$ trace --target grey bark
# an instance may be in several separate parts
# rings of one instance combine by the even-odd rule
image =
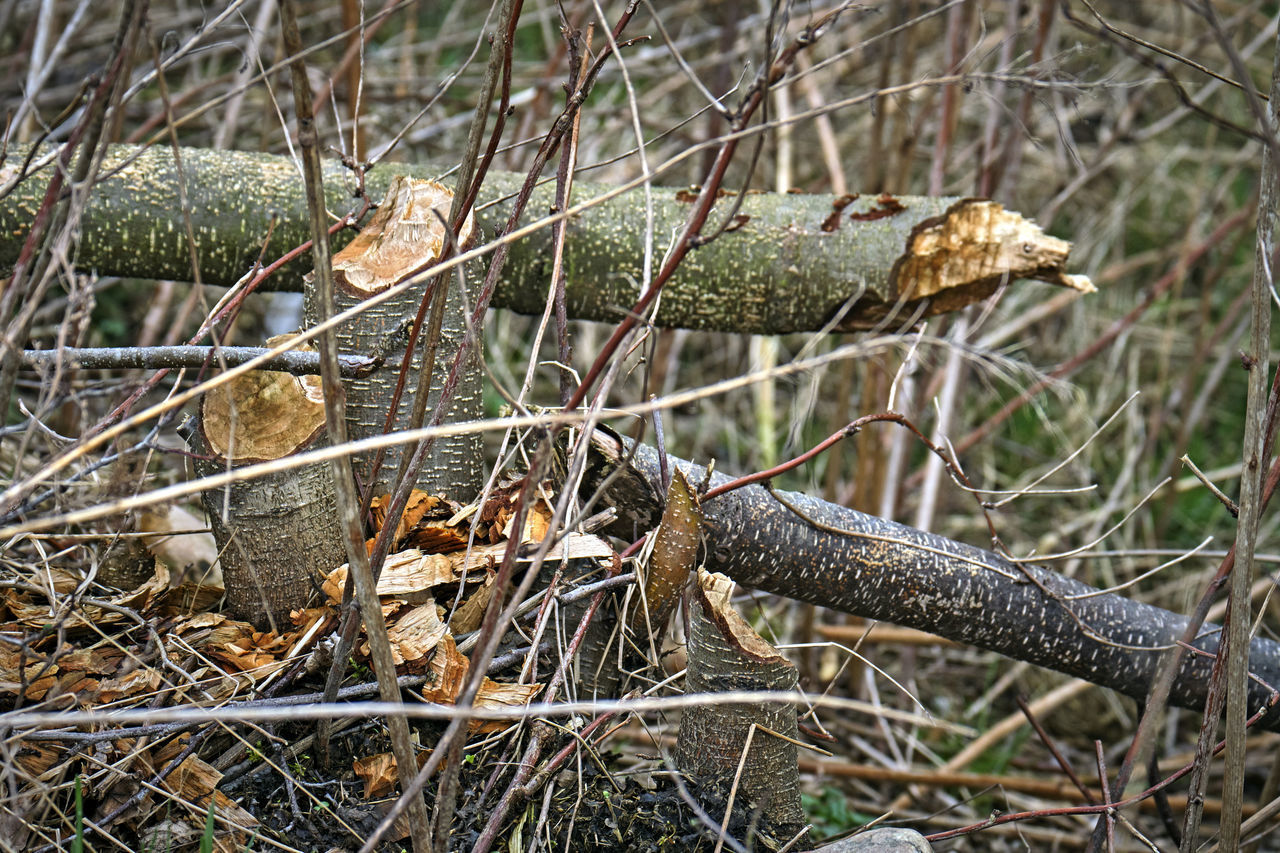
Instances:
[[[767,818],[769,832],[777,837],[792,837],[807,824],[800,798],[797,753],[798,726],[794,707],[784,704],[708,703],[686,709],[681,718],[675,754],[676,766],[687,776],[694,779],[715,804],[706,803],[711,814],[722,814],[737,780],[733,811],[745,824],[757,813]],[[796,667],[763,640],[727,604],[709,601],[707,586],[714,582],[708,573],[701,572],[692,597],[686,691],[701,693],[765,690],[786,693],[795,692],[798,679]]]
[[[244,364],[269,352],[265,347],[155,346],[151,347],[87,348],[64,348],[49,350],[26,350],[21,353],[21,367],[44,372],[51,370],[60,363],[67,369],[152,369],[199,368],[209,365],[215,368],[230,368]],[[299,376],[319,375],[319,355],[314,352],[293,351],[280,354],[260,364],[257,369],[279,371]],[[376,367],[370,359],[354,356],[340,356],[339,363],[344,377],[361,376]]]
[[[249,480],[238,480],[221,489],[202,492],[203,505],[219,549],[226,596],[226,609],[236,618],[253,623],[257,628],[281,631],[290,628],[289,611],[305,607],[321,575],[347,561],[338,526],[333,523],[337,511],[332,478],[325,462]],[[229,467],[226,458],[210,453],[201,423],[194,421],[183,430],[195,456],[193,469],[199,478],[220,473]],[[322,432],[313,443],[298,448],[297,452],[313,449],[324,441]]]
[[[820,329],[840,315],[836,329],[864,328],[899,310],[904,317],[950,310],[984,297],[1009,278],[1037,278],[1087,290],[1085,280],[1063,274],[1069,244],[1044,235],[1034,225],[992,203],[974,199],[753,193],[743,200],[737,227],[690,255],[664,290],[658,325],[767,334]],[[184,148],[182,159],[203,282],[228,286],[240,279],[260,256],[271,261],[309,239],[301,176],[288,158],[264,154]],[[177,170],[170,150],[112,146],[86,211],[76,265],[110,275],[191,280],[190,256],[181,224]],[[569,219],[564,264],[568,280],[567,303],[571,318],[617,322],[638,299],[642,280],[645,219],[639,193],[625,193]],[[552,231],[546,227],[514,244],[493,306],[541,314],[547,293]],[[13,263],[49,180],[47,168],[0,199],[0,269]],[[489,238],[506,220],[522,175],[491,172],[477,207],[478,225]],[[657,252],[685,220],[692,195],[687,190],[660,189],[653,192]],[[959,226],[967,235],[954,243],[975,250],[958,268],[944,250],[908,248],[926,229]],[[351,195],[355,182],[339,163],[328,160],[323,169],[329,211],[341,216],[357,206]],[[392,176],[439,177],[441,168],[418,164],[384,164],[367,176],[368,197],[381,200]],[[270,287],[299,291],[310,260],[301,258],[271,279]],[[554,186],[546,183],[534,194],[525,223],[554,210]],[[25,149],[18,149],[0,167],[0,192],[20,175]],[[595,198],[614,188],[582,181],[575,184],[575,200]],[[350,231],[336,235],[335,249],[350,239]],[[724,216],[732,199],[725,199],[719,209]]]
[[[482,437],[476,433],[438,439],[416,479],[417,487],[431,494],[442,494],[465,503],[475,496],[483,479]],[[401,344],[390,347],[385,365],[368,376],[343,378],[346,395],[346,421],[351,440],[383,434],[387,412],[400,371],[405,347]],[[398,296],[367,309],[334,329],[340,355],[354,357],[379,350],[406,318],[413,320],[427,287],[425,281]],[[466,329],[465,300],[456,282],[449,289],[434,376],[444,377],[462,342]],[[460,382],[449,404],[444,423],[454,423],[478,419],[483,414],[482,371],[476,364],[462,371]],[[404,454],[403,444],[387,449],[375,480],[372,476],[372,452],[352,458],[361,485],[377,494],[389,494]],[[409,429],[417,383],[426,347],[420,339],[405,378],[405,386],[391,430]],[[363,300],[340,289],[335,292],[335,314],[346,310]],[[319,314],[308,289],[304,310],[304,322],[308,327],[318,322]],[[443,379],[437,379],[428,398],[426,411],[430,416],[438,402]]]
[[[796,493],[778,492],[776,497],[761,485],[752,485],[703,502],[706,569],[723,573],[744,585],[864,617],[897,623],[1072,675],[1140,699],[1145,696],[1163,650],[1181,636],[1187,617],[1115,594],[1102,594],[1085,584],[1034,565],[1017,565],[994,553]],[[595,446],[599,454],[583,487],[586,495],[603,486],[602,500],[619,508],[624,518],[612,531],[626,537],[654,528],[661,514],[657,452],[641,446],[629,468],[606,485],[604,480],[626,457],[620,441],[598,432]],[[1250,672],[1262,682],[1250,681],[1248,708],[1254,714],[1272,697],[1268,685],[1280,685],[1280,644],[1260,637],[1251,643]],[[1170,700],[1178,706],[1197,709],[1203,705],[1214,660],[1204,654],[1188,654],[1176,677]],[[1207,624],[1194,645],[1209,654],[1217,652],[1220,628]],[[705,469],[682,460],[670,459],[694,483],[703,481]],[[1280,731],[1280,709],[1272,708],[1260,725]],[[712,487],[730,479],[722,474],[714,474]]]

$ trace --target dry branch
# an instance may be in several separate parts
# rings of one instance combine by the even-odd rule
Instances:
[[[153,370],[183,368],[197,369],[208,366],[219,368],[237,367],[269,352],[268,348],[256,347],[178,346],[92,348],[64,348],[48,350],[26,350],[21,353],[21,367],[32,370],[51,370],[61,363],[65,369],[101,369],[105,370],[138,369]],[[296,376],[319,375],[319,356],[316,352],[292,351],[268,359],[259,366],[260,370],[285,372]],[[339,355],[339,363],[343,377],[363,376],[379,365],[369,358]]]
[[[767,334],[820,329],[839,316],[838,329],[866,328],[898,310],[903,317],[949,311],[984,298],[1009,279],[1035,278],[1084,291],[1093,289],[1085,277],[1065,274],[1070,244],[1044,234],[1036,225],[990,201],[958,198],[750,193],[735,214],[735,224],[717,240],[692,252],[663,293],[658,325]],[[181,155],[188,188],[189,212],[204,282],[229,286],[242,277],[259,257],[274,259],[309,239],[301,177],[289,158],[267,155],[185,148]],[[191,280],[190,252],[178,222],[182,208],[172,151],[113,146],[85,214],[77,265],[111,275]],[[617,322],[638,298],[643,278],[644,212],[639,193],[624,193],[569,217],[563,264],[568,278],[567,309],[572,318]],[[515,243],[493,306],[540,314],[545,304],[553,232],[548,226]],[[13,264],[50,177],[47,168],[0,200],[0,268]],[[523,175],[490,172],[477,209],[478,226],[490,238],[506,220]],[[696,191],[659,188],[654,193],[654,233],[659,252],[668,234],[679,232]],[[326,161],[324,179],[329,211],[342,216],[354,206],[350,194],[355,181],[339,162]],[[394,173],[430,179],[442,171],[430,165],[388,164],[367,175],[368,196],[381,199]],[[300,290],[307,263],[301,259],[278,274],[270,287]],[[18,149],[0,167],[0,191],[19,174],[26,151]],[[540,216],[555,209],[553,185],[542,186],[527,208]],[[578,181],[576,199],[595,199],[616,188]],[[722,217],[735,199],[725,198],[716,209]],[[335,248],[351,236],[336,237]]]
[[[722,572],[744,585],[865,617],[897,623],[1072,675],[1140,699],[1144,697],[1163,651],[1181,635],[1187,617],[1114,594],[1107,594],[1037,566],[1014,563],[994,553],[796,493],[769,491],[764,485],[751,485],[703,502],[706,570]],[[654,528],[660,516],[660,470],[656,451],[641,446],[629,466],[604,487],[603,500],[619,508],[622,520],[612,530],[623,537]],[[1254,713],[1271,698],[1270,684],[1280,686],[1280,642],[1254,638],[1250,655],[1249,710]],[[1186,654],[1174,684],[1170,701],[1184,708],[1202,708],[1213,664],[1209,654]],[[618,439],[597,432],[594,461],[583,494],[601,487],[627,456]],[[1219,628],[1207,624],[1194,645],[1211,654],[1217,651]],[[694,483],[703,481],[705,470],[686,461],[670,459]],[[1261,725],[1280,731],[1280,710],[1273,708]],[[718,473],[710,478],[713,487],[729,480]]]

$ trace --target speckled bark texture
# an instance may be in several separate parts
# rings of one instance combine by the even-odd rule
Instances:
[[[472,434],[437,438],[417,480],[417,488],[464,502],[474,498],[481,482],[483,458],[480,435]],[[368,376],[341,380],[346,391],[346,415],[349,437],[353,440],[382,434],[405,348],[403,343],[390,349],[386,364]],[[337,328],[336,335],[340,355],[369,355],[398,326],[405,315],[415,316],[425,289],[425,283],[363,312]],[[450,292],[440,338],[435,374],[426,409],[428,419],[438,403],[440,388],[464,335],[463,300],[455,283]],[[478,419],[483,412],[481,369],[475,364],[464,371],[443,422],[452,423]],[[399,468],[404,444],[386,450],[375,484],[370,478],[373,453],[360,454],[352,459],[361,485],[371,487],[374,494],[387,494]],[[412,359],[393,430],[408,428],[417,380],[425,349],[420,339]],[[336,312],[341,312],[362,300],[340,291],[336,296]],[[308,298],[304,310],[304,322],[309,326],[315,324],[316,311]]]
[[[651,634],[660,638],[664,632],[666,621],[678,601],[694,567],[701,533],[701,517],[696,494],[679,471],[673,473],[667,493],[665,510],[659,527],[654,536],[654,545],[648,561],[639,571],[643,580],[644,596],[631,615],[630,624],[633,633],[647,639]],[[647,647],[647,640],[641,640],[641,648]]]
[[[796,740],[798,736],[795,707],[785,704],[708,703],[686,709],[681,718],[675,756],[677,767],[715,801],[702,803],[714,814],[722,815],[736,776],[739,783],[733,811],[745,818],[756,812],[767,818],[774,837],[789,837],[805,826],[806,818],[800,799]],[[797,670],[777,650],[761,639],[727,602],[734,583],[724,576],[701,571],[692,598],[685,692],[716,693],[739,691],[771,691],[789,693],[797,689]]]
[[[796,493],[779,493],[798,513],[784,505],[758,484],[703,502],[707,569],[725,573],[743,585],[854,614],[908,626],[1079,677],[1137,698],[1144,697],[1163,649],[1180,637],[1187,623],[1186,617],[1114,594],[1098,594],[1092,587],[1033,565],[1017,566],[997,554]],[[660,516],[658,459],[654,450],[640,447],[628,472],[608,486],[603,499],[618,507],[624,518],[614,531],[623,536],[653,528]],[[1205,655],[1186,655],[1169,700],[1182,707],[1202,709],[1212,663]],[[1256,638],[1251,646],[1250,670],[1266,684],[1280,685],[1280,643]],[[625,455],[617,439],[597,432],[598,457],[584,488],[594,490]],[[1195,645],[1212,653],[1218,648],[1218,626],[1206,625]],[[1251,682],[1249,709],[1254,713],[1269,699],[1270,690]],[[702,467],[671,459],[695,484],[705,477]],[[1273,710],[1262,725],[1280,731],[1280,714]],[[713,486],[729,479],[718,473],[710,479]],[[1027,580],[1024,569],[1050,593]]]
[[[219,550],[229,614],[264,629],[289,629],[289,611],[307,606],[320,574],[329,572],[347,560],[340,534],[331,473],[327,463],[319,463],[246,481],[234,481],[224,488],[203,492],[203,503]],[[208,457],[193,459],[196,476],[205,477],[227,471],[227,459],[209,451],[203,428],[197,423],[185,430],[193,453]],[[312,449],[324,440],[322,430],[314,441],[298,448],[296,452]]]
[[[360,304],[436,261],[445,243],[443,217],[447,216],[452,194],[442,186],[397,177],[377,213],[354,241],[334,256],[335,314]],[[368,308],[337,327],[335,333],[339,355],[366,356],[385,354],[385,364],[367,376],[342,378],[348,434],[353,440],[383,434],[404,359],[409,325],[416,317],[429,283],[425,280],[395,297]],[[477,433],[437,438],[417,476],[416,487],[466,503],[476,495],[482,482],[482,438]],[[441,283],[448,288],[433,377],[424,415],[429,419],[436,407],[444,381],[464,339],[467,322],[466,306],[474,302],[474,293],[464,296],[454,271]],[[480,419],[483,413],[482,368],[473,357],[464,362],[459,380],[442,422],[455,423]],[[379,496],[391,492],[406,445],[398,445],[387,449],[374,477],[374,452],[352,457],[360,484]],[[391,430],[410,428],[419,375],[427,349],[424,330],[415,347]],[[305,289],[304,323],[315,326],[321,315],[313,287]],[[465,246],[472,233],[459,235]]]
[[[1069,245],[992,202],[970,199],[875,195],[859,196],[753,193],[744,199],[731,230],[688,256],[664,290],[657,323],[663,326],[760,333],[818,330],[840,314],[839,328],[863,328],[895,312],[899,318],[950,310],[983,298],[1008,279],[1037,278],[1082,290],[1092,289],[1085,278],[1065,274]],[[302,178],[289,158],[271,155],[184,148],[182,162],[203,282],[228,286],[244,275],[259,256],[274,259],[308,239]],[[86,213],[77,265],[107,275],[192,280],[178,191],[178,176],[171,150],[112,146]],[[636,301],[643,278],[645,215],[643,192],[634,189],[569,219],[564,260],[569,314],[573,318],[617,322]],[[552,255],[552,229],[544,228],[514,245],[493,305],[532,314],[543,311]],[[0,200],[0,269],[13,263],[47,185],[47,169]],[[507,218],[522,175],[492,172],[476,206],[479,226],[490,237]],[[655,258],[684,223],[696,192],[656,188],[652,194]],[[353,179],[338,162],[325,163],[326,203],[337,216],[354,209]],[[388,163],[375,168],[366,178],[369,197],[379,200],[396,173],[431,179],[443,171],[436,166]],[[546,182],[531,198],[525,223],[554,210],[554,184]],[[270,287],[300,290],[307,266],[303,260],[274,277]],[[0,167],[0,191],[16,176],[27,151],[18,149]],[[582,181],[575,184],[575,200],[596,198],[614,188]],[[733,200],[726,197],[711,216],[713,223],[728,215]],[[335,250],[351,238],[349,230],[335,238]]]

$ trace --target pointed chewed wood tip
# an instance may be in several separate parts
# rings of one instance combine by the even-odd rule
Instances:
[[[1055,278],[1051,277],[1046,277],[1042,279],[1050,283],[1076,290],[1085,294],[1097,292],[1097,289],[1088,276],[1080,274],[1062,274]]]
[[[1066,273],[1071,247],[1069,242],[1045,233],[1037,224],[989,200],[961,199],[942,215],[923,221],[912,231],[906,251],[895,264],[894,275],[900,298],[909,303],[928,298],[930,314],[953,310],[988,296],[1003,283],[1016,279],[1035,279],[1087,293],[1097,290],[1087,276]]]
[[[723,574],[699,568],[697,575],[697,591],[706,615],[717,625],[725,641],[730,644],[740,653],[759,663],[775,663],[788,665],[785,657],[773,646],[761,637],[755,630],[732,606],[731,600],[736,584],[732,579]]]

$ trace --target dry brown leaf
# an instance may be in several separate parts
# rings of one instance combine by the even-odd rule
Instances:
[[[180,633],[190,630],[196,630],[214,627],[230,621],[224,614],[209,612],[201,612],[181,620],[172,627],[174,631]]]
[[[569,533],[552,546],[545,558],[548,562],[563,559],[611,559],[615,553],[607,541],[597,536],[588,534]],[[502,560],[507,546],[505,541],[494,544],[476,546],[468,552],[463,551],[445,555],[453,564],[455,576],[460,579],[466,570],[468,578],[480,568],[496,567]],[[535,549],[526,547],[517,559],[523,562],[533,561]]]
[[[353,770],[356,776],[364,782],[366,799],[384,796],[394,789],[396,782],[396,763],[391,753],[378,753],[380,754],[354,759]]]
[[[7,676],[0,676],[0,694],[8,694],[16,696],[20,693],[28,700],[41,700],[57,682],[57,674],[49,673],[42,676],[33,682],[28,682],[25,690],[22,690],[22,683],[16,678],[11,678]],[[31,670],[32,674],[39,670]]]
[[[188,579],[177,586],[168,590],[157,602],[158,613],[168,616],[182,615],[207,611],[219,603],[225,594],[219,574],[217,586],[206,581],[211,579],[199,578],[189,574]]]
[[[254,629],[251,624],[230,619],[219,614],[199,614],[216,616],[218,621],[205,624],[187,624],[180,629],[175,629],[175,633],[180,633],[187,642],[196,647],[216,647],[240,641],[252,637]]]
[[[422,690],[423,698],[428,702],[442,704],[453,704],[462,689],[464,679],[469,666],[469,660],[458,651],[452,634],[446,633],[437,647],[428,667],[429,680]]]
[[[460,508],[458,504],[443,497],[429,494],[414,489],[398,524],[392,544],[394,550],[413,548],[425,553],[440,553],[466,546],[468,531],[457,523],[449,524],[457,515]],[[371,501],[371,512],[373,516],[375,529],[380,531],[385,521],[386,510],[390,500],[387,496],[380,496]],[[375,539],[370,539],[367,546],[371,554]]]
[[[543,689],[544,685],[540,683],[530,684],[517,684],[494,681],[485,676],[476,696],[475,706],[491,711],[500,710],[509,710],[511,719],[521,716],[522,709]],[[473,734],[499,731],[507,727],[510,723],[503,720],[471,720],[468,727],[469,732]]]
[[[480,582],[486,577],[481,571],[498,565],[505,554],[506,542],[500,542],[442,554],[425,554],[415,548],[389,555],[378,582],[377,591],[380,597],[416,602],[432,597],[435,587],[458,583],[465,577],[468,582]],[[548,553],[546,560],[575,559],[611,559],[615,553],[609,543],[597,536],[571,533],[555,544]],[[322,589],[330,604],[340,604],[349,566],[345,564],[330,572],[322,584]],[[520,555],[520,561],[532,561],[533,553]]]
[[[38,571],[34,577],[29,578],[29,582],[44,588],[51,588],[55,593],[66,594],[73,593],[80,585],[82,578],[79,574],[60,567],[49,567]]]
[[[304,633],[320,620],[333,618],[333,611],[327,607],[316,607],[299,611],[297,610],[291,612],[290,619],[295,628],[297,633]]]
[[[162,599],[170,587],[171,574],[168,566],[162,561],[157,561],[154,570],[154,574],[145,582],[133,590],[114,600],[114,603],[137,610],[142,610],[150,607],[153,601],[157,602]]]
[[[449,622],[450,631],[456,635],[461,635],[479,628],[485,611],[492,596],[495,573],[491,571],[485,571],[485,579],[483,584],[473,592],[454,610]]]
[[[244,673],[264,676],[270,673],[263,671],[279,662],[275,655],[241,647],[234,644],[228,644],[206,649],[206,654],[215,659],[227,664],[237,671]]]
[[[73,696],[78,704],[87,705],[96,703],[98,693],[101,683],[100,679],[87,676],[81,673],[64,673],[54,688],[49,691],[48,698],[53,699],[63,696]]]
[[[541,542],[546,535],[553,515],[553,509],[540,497],[525,515],[523,530],[520,540],[521,544]],[[495,526],[501,530],[501,534],[504,539],[510,539],[515,518],[515,506],[501,508],[497,516]]]
[[[53,612],[48,604],[35,603],[12,590],[7,590],[5,596],[5,605],[15,621],[25,628],[38,630],[58,619],[64,631],[75,631],[93,626],[102,626],[120,623],[124,618],[121,614],[86,605],[64,613]]]
[[[449,525],[447,519],[427,519],[418,523],[406,534],[403,545],[418,549],[424,553],[441,554],[464,548],[468,545],[468,531],[464,528]]]
[[[440,620],[438,610],[433,601],[414,608],[401,616],[387,628],[394,662],[398,666],[404,665],[412,672],[422,672],[426,666],[426,656],[435,650],[448,629]]]
[[[372,799],[391,794],[397,783],[397,764],[392,753],[380,753],[380,754],[354,759],[353,764],[353,772],[365,783],[365,799]],[[420,769],[432,753],[430,749],[416,753],[416,761]]]

